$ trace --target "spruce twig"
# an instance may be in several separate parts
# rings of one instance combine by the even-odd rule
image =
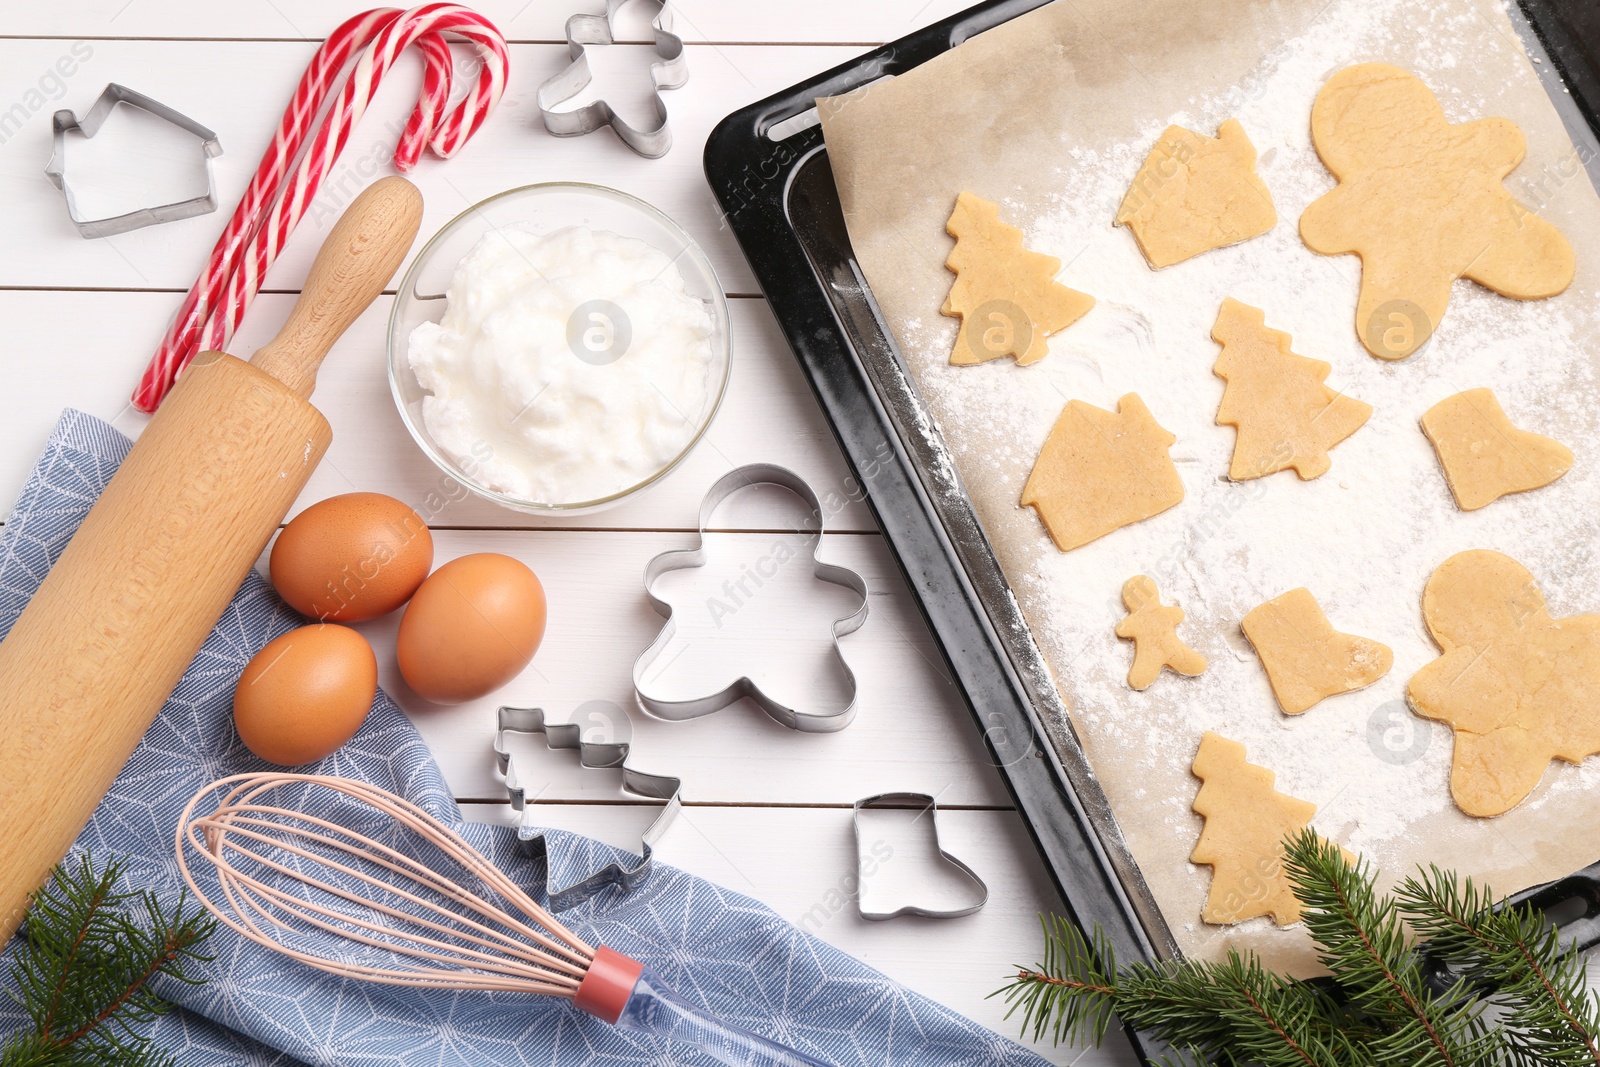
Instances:
[[[199,948],[216,926],[202,908],[189,909],[185,897],[169,913],[150,891],[118,892],[115,886],[125,867],[116,861],[97,871],[86,855],[74,867],[58,866],[45,886],[35,893],[26,922],[26,940],[11,971],[18,987],[14,996],[27,1012],[34,1028],[13,1035],[0,1046],[0,1067],[157,1067],[172,1060],[152,1046],[141,1026],[170,1008],[149,986],[158,975],[195,985],[204,980],[193,973],[193,965],[211,960]]]
[[[1035,1039],[1100,1042],[1115,1016],[1197,1058],[1243,1067],[1423,1067],[1600,1067],[1600,999],[1586,988],[1583,959],[1532,905],[1495,909],[1489,889],[1433,867],[1404,882],[1393,895],[1378,894],[1371,870],[1308,830],[1286,841],[1285,871],[1332,980],[1302,982],[1270,973],[1256,957],[1231,953],[1225,961],[1118,965],[1103,933],[1087,939],[1069,919],[1045,919],[1045,957],[998,991]],[[1441,993],[1429,984],[1428,959],[1450,964],[1455,982]]]
[[[1493,910],[1493,891],[1466,878],[1459,880],[1432,865],[1406,881],[1397,890],[1400,906],[1417,932],[1428,939],[1429,954],[1459,970],[1465,981],[1494,992],[1496,1002],[1504,1008],[1507,1040],[1516,1062],[1564,1067],[1600,1067],[1600,1005],[1586,987],[1584,961],[1574,947],[1561,945],[1559,934],[1531,904]]]

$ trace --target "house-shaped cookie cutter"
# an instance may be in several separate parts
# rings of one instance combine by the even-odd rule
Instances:
[[[600,99],[568,112],[555,109],[579,95],[593,80],[586,50],[588,46],[615,44],[615,18],[628,0],[607,0],[604,15],[582,13],[571,16],[565,27],[571,61],[565,69],[540,85],[535,99],[548,131],[555,136],[580,136],[610,125],[625,144],[643,157],[658,158],[666,154],[672,143],[662,91],[680,88],[688,81],[688,66],[682,38],[671,31],[671,11],[665,0],[643,0],[654,5],[657,13],[651,24],[658,60],[649,68],[654,86],[655,125],[646,128],[636,127],[619,117],[608,103]]]
[[[105,237],[152,225],[193,217],[217,210],[216,182],[211,160],[223,152],[219,139],[213,131],[170,107],[117,83],[110,83],[81,121],[72,110],[57,110],[53,116],[53,151],[44,173],[64,196],[70,218],[84,238]],[[80,212],[66,173],[66,139],[69,132],[78,131],[86,138],[93,138],[118,104],[128,104],[192,134],[200,140],[207,178],[207,189],[203,195],[181,201],[139,209],[122,215],[101,219],[85,219]]]
[[[839,639],[861,627],[869,611],[869,593],[865,578],[846,567],[822,562],[818,557],[825,533],[825,516],[821,501],[810,485],[794,471],[772,464],[752,464],[734,469],[714,483],[703,499],[699,516],[699,544],[693,549],[666,551],[648,562],[644,577],[645,592],[654,609],[667,621],[655,640],[637,659],[632,672],[636,697],[644,711],[658,718],[677,721],[711,714],[747,696],[777,722],[801,732],[831,732],[845,728],[855,715],[857,681],[841,651]],[[787,489],[807,505],[817,524],[811,549],[814,578],[849,589],[860,597],[860,607],[831,624],[833,648],[850,696],[840,709],[802,710],[788,706],[767,694],[749,677],[743,675],[718,692],[691,698],[670,698],[651,693],[643,678],[677,632],[671,605],[653,592],[657,580],[668,571],[706,566],[705,536],[715,512],[728,497],[743,488],[766,483]]]
[[[548,723],[543,709],[502,706],[497,709],[497,727],[493,745],[497,763],[513,808],[521,814],[517,834],[523,846],[538,855],[545,851],[544,829],[530,824],[531,809],[526,790],[505,740],[508,734],[540,734],[550,750],[576,750],[583,768],[621,770],[623,790],[648,799],[663,802],[662,811],[641,834],[640,852],[636,862],[613,861],[572,884],[558,886],[552,881],[546,886],[550,907],[557,912],[579,905],[612,885],[631,892],[649,876],[654,847],[681,809],[681,779],[641,771],[628,765],[631,735],[625,712],[620,720],[607,722],[604,738],[592,736],[593,723]]]

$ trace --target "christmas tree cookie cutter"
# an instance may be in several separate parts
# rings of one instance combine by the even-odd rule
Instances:
[[[547,889],[550,907],[558,912],[579,905],[613,885],[628,893],[648,878],[655,846],[681,809],[681,778],[644,772],[628,765],[632,727],[623,709],[610,704],[613,715],[589,716],[589,721],[549,723],[543,709],[502,706],[497,709],[497,728],[492,747],[512,808],[521,813],[518,828],[519,843],[535,854],[545,854],[544,830],[530,823],[532,805],[506,742],[508,734],[541,735],[550,750],[577,750],[582,768],[621,770],[623,791],[663,803],[662,810],[643,832],[637,862],[611,861],[574,882],[557,886],[555,871],[550,874]]]
[[[680,88],[688,81],[688,66],[682,38],[671,31],[671,11],[665,0],[646,0],[657,12],[650,25],[659,60],[649,68],[654,86],[655,123],[642,128],[623,120],[605,100],[597,100],[573,110],[557,110],[561,105],[577,97],[593,81],[586,50],[590,45],[615,45],[614,28],[618,12],[630,0],[607,0],[603,15],[582,13],[571,16],[565,27],[571,63],[563,70],[540,85],[535,98],[547,130],[556,137],[581,136],[609,125],[629,148],[647,158],[659,158],[668,152],[672,142],[662,91]]]
[[[642,709],[657,718],[680,721],[712,714],[747,696],[777,722],[801,732],[830,732],[844,729],[855,716],[857,681],[840,648],[840,638],[860,628],[869,611],[868,585],[862,576],[846,567],[825,563],[818,558],[826,528],[822,502],[811,486],[794,471],[772,464],[753,464],[734,469],[715,482],[700,503],[698,544],[693,549],[673,550],[656,555],[645,567],[644,588],[651,605],[666,621],[657,637],[634,663],[633,678],[636,697]],[[805,711],[785,704],[762,690],[748,675],[742,675],[717,692],[689,698],[668,697],[651,692],[646,676],[668,647],[677,629],[671,604],[654,593],[657,580],[668,571],[706,567],[705,536],[715,513],[726,499],[743,488],[768,483],[788,490],[804,503],[817,523],[810,549],[815,579],[852,590],[860,599],[860,606],[848,616],[834,620],[831,626],[832,647],[849,695],[843,707]]]
[[[84,238],[102,238],[144,227],[193,217],[215,211],[217,207],[215,175],[211,160],[223,152],[219,139],[213,131],[167,105],[117,83],[110,83],[81,121],[72,110],[57,110],[53,116],[53,152],[45,168],[45,175],[63,194],[71,220]],[[99,219],[86,219],[79,210],[66,170],[66,144],[68,133],[75,131],[87,138],[93,138],[119,104],[137,108],[195,136],[200,141],[207,181],[206,193],[185,200],[143,208],[117,216]]]

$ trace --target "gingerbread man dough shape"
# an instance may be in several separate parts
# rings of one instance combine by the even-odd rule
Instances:
[[[1185,617],[1181,607],[1162,605],[1155,581],[1144,575],[1136,575],[1126,581],[1122,589],[1122,598],[1129,614],[1115,626],[1116,636],[1135,641],[1135,654],[1127,679],[1129,687],[1142,691],[1152,685],[1165,667],[1183,675],[1196,676],[1207,670],[1207,659],[1184,643],[1175,630]]]
[[[1242,629],[1261,659],[1279,705],[1286,714],[1300,715],[1328,696],[1364,688],[1386,675],[1394,662],[1391,649],[1381,642],[1335,631],[1310,591],[1299,587],[1252,609],[1242,620]]]
[[[957,240],[945,263],[957,276],[940,313],[963,320],[949,361],[954,365],[972,365],[1012,355],[1019,366],[1034,363],[1048,355],[1048,337],[1081,318],[1094,306],[1094,298],[1052,280],[1061,267],[1060,259],[1024,248],[1022,231],[1000,220],[997,204],[962,191],[945,228]]]
[[[1509,557],[1489,550],[1471,550],[1450,557],[1435,570],[1423,590],[1423,613],[1428,629],[1444,654],[1411,677],[1406,695],[1418,715],[1447,723],[1455,730],[1451,790],[1457,806],[1467,814],[1484,817],[1499,815],[1518,805],[1537,786],[1552,758],[1574,763],[1600,752],[1600,615],[1588,614],[1552,619],[1531,572]]]
[[[1208,731],[1203,736],[1191,770],[1203,783],[1191,807],[1206,820],[1189,860],[1194,863],[1211,865],[1214,873],[1202,917],[1209,924],[1229,924],[1268,914],[1280,927],[1299,921],[1301,905],[1294,895],[1283,864],[1286,839],[1309,825],[1317,806],[1274,790],[1275,773],[1246,761],[1246,746]]]
[[[1117,210],[1113,225],[1128,225],[1151,268],[1158,270],[1208,251],[1247,240],[1271,230],[1278,220],[1268,188],[1255,171],[1256,152],[1238,119],[1223,121],[1214,139],[1173,124],[1166,129],[1150,152]]]
[[[1526,155],[1526,140],[1517,125],[1501,117],[1451,125],[1435,96],[1417,76],[1389,64],[1365,63],[1340,70],[1319,91],[1312,112],[1312,136],[1317,152],[1340,185],[1311,204],[1300,218],[1300,232],[1308,248],[1326,255],[1356,253],[1362,260],[1362,274],[1356,321],[1361,341],[1373,355],[1387,359],[1405,359],[1425,344],[1444,316],[1454,280],[1465,276],[1504,296],[1538,300],[1562,293],[1574,278],[1574,249],[1558,229],[1516,201],[1501,183]]]

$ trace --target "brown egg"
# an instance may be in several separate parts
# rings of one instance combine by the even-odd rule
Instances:
[[[495,552],[464,556],[443,565],[422,584],[407,607],[398,629],[397,652],[400,670],[408,684],[423,698],[436,703],[458,703],[488,694],[511,680],[532,660],[545,630],[546,604],[542,586],[532,571],[518,560]]]
[[[334,752],[355,734],[371,707],[377,688],[377,660],[367,640],[351,628],[330,624],[314,624],[295,629],[269,642],[244,668],[234,694],[234,720],[240,738],[251,751],[263,759],[282,766],[297,766],[318,760]]]
[[[433,544],[430,532],[418,513],[400,500],[378,493],[352,493],[326,499],[307,508],[281,531],[269,557],[270,579],[284,601],[302,614],[325,621],[358,622],[387,614],[403,605],[424,581],[432,564]]]

